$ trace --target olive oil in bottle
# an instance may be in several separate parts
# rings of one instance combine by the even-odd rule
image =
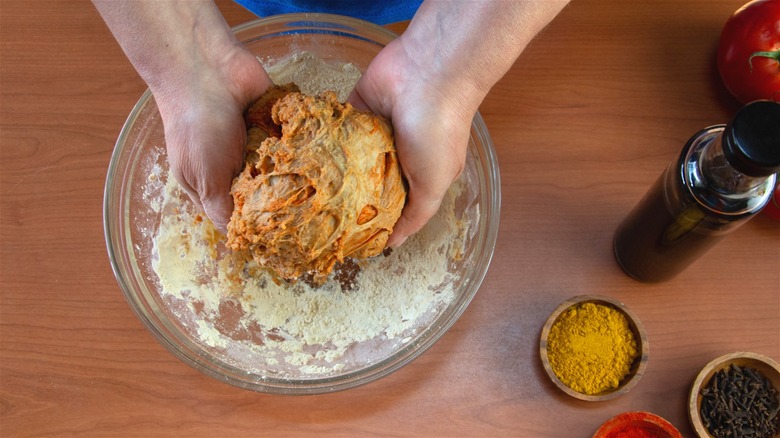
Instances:
[[[780,103],[768,101],[757,101],[744,106],[727,125],[716,125],[700,131],[688,141],[678,159],[674,160],[617,229],[614,240],[615,257],[625,273],[641,281],[654,282],[669,280],[684,270],[729,233],[744,223],[761,210],[771,197],[780,167]]]

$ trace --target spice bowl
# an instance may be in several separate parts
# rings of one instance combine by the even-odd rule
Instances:
[[[748,352],[735,352],[718,357],[710,362],[699,372],[692,385],[689,394],[688,413],[691,424],[697,435],[701,438],[711,438],[715,436],[708,431],[707,422],[702,413],[702,406],[705,401],[705,391],[710,390],[712,381],[719,373],[719,377],[732,376],[728,371],[733,370],[738,373],[748,370],[751,378],[759,377],[765,379],[763,383],[770,385],[774,390],[774,402],[779,404],[780,378],[780,365],[773,359],[756,353]],[[774,418],[768,420],[770,424],[774,424],[775,433],[763,436],[780,437],[780,414],[774,411]],[[756,407],[758,403],[756,395],[749,393],[749,400],[753,400],[748,409],[752,406]],[[744,411],[734,414],[739,417],[744,418]],[[726,389],[727,384],[715,385]],[[776,405],[774,408],[769,407],[770,410],[777,409]],[[758,434],[754,436],[762,436]]]
[[[647,412],[627,412],[616,415],[601,425],[592,438],[615,438],[635,436],[640,437],[673,438],[682,438],[681,433],[667,420],[655,414]]]
[[[559,305],[548,318],[542,329],[540,340],[540,357],[544,370],[555,385],[566,394],[580,400],[589,401],[604,401],[616,398],[628,392],[638,383],[645,371],[649,355],[649,345],[646,332],[637,316],[623,303],[610,297],[594,295],[582,295],[570,298]],[[609,384],[606,388],[596,387],[582,389],[581,385],[565,383],[567,379],[563,372],[560,357],[566,349],[561,349],[561,333],[578,333],[571,341],[573,354],[595,355],[596,360],[606,360],[609,365],[604,367],[591,366],[592,370],[573,369],[572,373],[581,376],[591,371],[595,379],[606,380]],[[568,330],[558,325],[574,323],[571,321],[583,321],[583,327],[568,327]],[[583,366],[591,360],[576,360],[572,358],[571,362]],[[586,315],[589,311],[597,312],[592,316]],[[590,345],[599,347],[590,351]],[[632,338],[634,344],[628,344]],[[586,334],[593,331],[593,336]],[[561,377],[556,371],[561,372]]]

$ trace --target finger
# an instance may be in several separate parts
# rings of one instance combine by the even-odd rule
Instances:
[[[227,229],[228,224],[233,210],[233,200],[228,190],[216,193],[212,196],[202,198],[201,200],[205,213],[211,220],[215,227],[224,233]]]
[[[348,97],[346,102],[351,104],[355,109],[362,111],[372,111],[363,99],[358,91],[357,87],[352,91]]]
[[[438,194],[431,193],[420,197],[416,197],[417,192],[410,188],[409,199],[402,212],[401,216],[395,225],[392,233],[388,240],[387,245],[392,248],[396,248],[402,245],[408,237],[417,232],[436,214],[441,204],[444,193]]]
[[[178,167],[171,163],[171,165],[174,169],[174,176],[179,184],[180,188],[184,191],[195,206],[199,211],[204,211],[203,206],[201,202],[200,197],[195,189],[191,186]]]

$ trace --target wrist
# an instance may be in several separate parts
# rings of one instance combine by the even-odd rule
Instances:
[[[193,90],[217,71],[224,70],[224,65],[230,65],[232,59],[236,59],[235,53],[243,49],[236,40],[213,0],[161,1],[114,0],[93,0],[93,2],[130,61],[158,99],[172,94],[180,98],[197,91]]]
[[[394,75],[390,80],[396,90],[395,95],[418,96],[418,100],[428,102],[430,106],[438,111],[445,111],[453,117],[470,121],[490,89],[491,83],[484,77],[475,80],[474,75],[464,74],[466,66],[453,59],[444,59],[431,52],[431,45],[405,34],[395,42],[398,46],[394,48],[402,55],[394,58]]]
[[[475,110],[493,86],[503,77],[531,40],[563,7],[568,0],[525,1],[517,0],[501,0],[454,2],[446,0],[425,0],[406,31],[399,39],[410,65],[415,66],[416,74],[422,72],[430,83],[445,87],[447,93],[457,93]]]
[[[164,37],[162,42],[135,59],[131,59],[138,72],[156,96],[176,95],[180,98],[197,92],[204,82],[212,80],[225,73],[230,64],[230,60],[236,57],[236,51],[243,50],[234,38],[226,24],[220,18],[212,17],[206,19],[196,16],[187,16],[182,24],[184,28]]]

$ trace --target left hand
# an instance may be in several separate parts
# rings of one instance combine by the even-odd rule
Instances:
[[[382,50],[372,62],[348,100],[359,109],[367,109],[390,119],[393,127],[399,161],[409,189],[407,202],[388,242],[388,246],[396,247],[402,244],[408,236],[419,231],[438,210],[446,191],[464,168],[471,123],[476,107],[465,105],[461,95],[442,77],[433,77],[424,66],[407,57],[400,40],[395,40]]]

